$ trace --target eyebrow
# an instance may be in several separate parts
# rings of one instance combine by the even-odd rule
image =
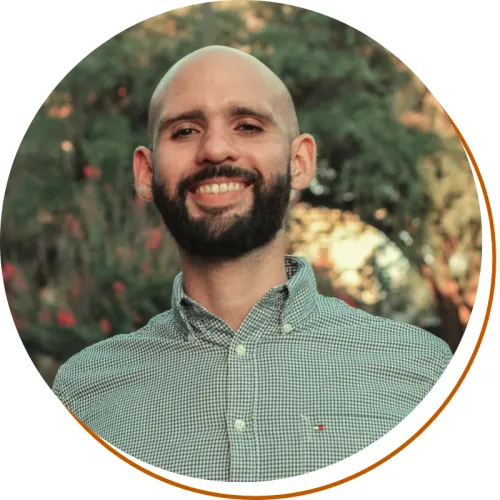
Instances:
[[[237,105],[230,106],[229,116],[233,117],[238,116],[249,116],[261,119],[276,125],[276,121],[271,111],[267,111],[250,107]]]
[[[170,116],[165,116],[160,119],[158,129],[160,134],[173,124],[184,121],[199,120],[206,119],[206,114],[204,110],[199,108],[183,112]],[[276,119],[274,117],[272,112],[246,106],[238,105],[233,105],[228,108],[227,116],[231,117],[242,116],[247,116],[254,117],[273,124],[273,125],[277,125]]]
[[[175,123],[183,121],[188,121],[205,118],[205,113],[200,109],[195,109],[184,112],[175,115],[163,117],[160,120],[158,128],[159,134]]]

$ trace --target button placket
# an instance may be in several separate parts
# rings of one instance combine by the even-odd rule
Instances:
[[[236,481],[257,480],[259,478],[257,442],[252,418],[255,410],[255,390],[256,366],[254,358],[253,337],[253,331],[247,329],[238,332],[233,339],[233,344],[230,348],[229,357],[228,417],[227,421],[229,438],[230,468],[230,481]]]
[[[259,380],[259,354],[264,351],[264,347],[260,347],[261,338],[265,338],[266,343],[270,340],[269,335],[273,335],[281,329],[280,311],[274,303],[272,307],[258,305],[254,307],[233,337],[229,353],[229,374],[227,423],[228,427],[230,462],[230,481],[253,481],[260,480],[262,474],[260,456],[259,440],[257,434],[256,420],[258,421],[260,409],[255,407],[260,396],[257,391],[262,381]]]

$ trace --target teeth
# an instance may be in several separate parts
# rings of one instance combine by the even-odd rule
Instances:
[[[200,186],[196,189],[196,193],[201,194],[217,194],[236,190],[240,190],[244,189],[244,185],[242,183],[238,183],[230,182],[231,183],[211,184],[209,185],[207,184]]]

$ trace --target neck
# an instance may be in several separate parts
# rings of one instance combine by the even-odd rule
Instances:
[[[282,230],[275,239],[267,246],[236,259],[215,261],[180,253],[183,274],[184,290],[187,295],[213,314],[224,320],[236,332],[252,308],[270,289],[287,281],[284,256],[285,252],[284,236]]]

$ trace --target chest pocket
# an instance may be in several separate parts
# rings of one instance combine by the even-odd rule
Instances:
[[[259,466],[262,481],[295,476],[314,471],[331,465],[350,456],[366,447],[387,433],[399,422],[393,415],[378,416],[367,413],[345,413],[321,410],[307,413],[302,412],[291,415],[280,415],[273,418],[258,419],[255,435],[258,443]]]
[[[344,413],[313,413],[300,415],[303,435],[301,460],[304,473],[313,471],[329,466],[354,454],[373,443],[397,425],[398,420],[392,416],[385,415],[383,416],[352,412]]]

